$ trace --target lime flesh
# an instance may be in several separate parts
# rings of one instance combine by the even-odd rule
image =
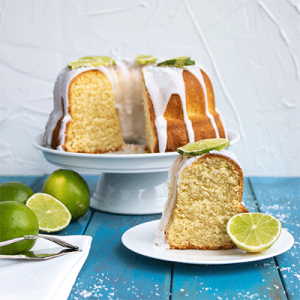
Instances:
[[[69,211],[64,204],[50,195],[42,193],[37,193],[28,199],[26,205],[34,212],[37,217],[39,225],[39,229],[44,232],[56,232],[61,230],[67,227],[71,220],[71,215]]]
[[[279,237],[281,233],[282,226],[279,220],[272,216],[260,213],[244,213],[242,214],[236,215],[229,220],[227,224],[227,232],[229,236],[232,240],[236,246],[248,252],[259,252],[264,251],[270,248],[276,241]]]
[[[230,146],[230,143],[228,139],[224,138],[217,138],[213,139],[207,139],[192,143],[190,143],[184,146],[177,149],[177,152],[184,156],[196,156],[204,154],[209,152],[213,150],[221,150],[226,148]]]

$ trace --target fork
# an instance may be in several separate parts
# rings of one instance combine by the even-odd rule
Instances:
[[[31,240],[41,238],[48,240],[68,249],[61,250],[59,247],[60,252],[57,252],[57,248],[52,249],[42,250],[28,251],[13,255],[0,255],[0,259],[11,259],[34,260],[46,260],[64,255],[70,253],[75,252],[79,252],[81,251],[78,246],[69,243],[56,237],[51,236],[47,235],[40,234],[38,235],[25,235],[25,236],[1,242],[0,243],[0,247],[8,245],[17,242],[25,240]]]

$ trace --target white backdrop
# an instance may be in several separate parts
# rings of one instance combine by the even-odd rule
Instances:
[[[104,55],[134,59],[137,53],[152,54],[166,59],[179,56],[188,55],[206,68],[213,82],[217,106],[223,113],[227,127],[240,132],[241,140],[230,148],[237,156],[243,167],[244,175],[271,176],[300,176],[300,136],[300,4],[299,0],[201,0],[193,1],[167,0],[163,1],[147,0],[112,0],[108,1],[90,0],[82,1],[68,0],[62,1],[38,0],[0,0],[0,175],[45,174],[57,169],[46,161],[41,153],[32,146],[32,138],[43,131],[53,106],[52,91],[57,74],[70,61],[86,55]]]

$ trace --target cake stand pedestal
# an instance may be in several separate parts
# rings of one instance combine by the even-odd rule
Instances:
[[[101,174],[98,181],[96,190],[91,199],[91,207],[102,211],[121,214],[133,214],[133,215],[161,213],[167,198],[167,187],[166,183],[168,178],[168,171],[164,172],[144,173],[122,173],[118,174],[114,173],[105,173]]]
[[[70,169],[82,174],[97,174],[99,177],[96,189],[92,194],[90,205],[92,208],[106,212],[121,214],[126,214],[139,215],[161,213],[167,198],[168,191],[167,188],[168,171],[170,166],[177,156],[177,152],[149,154],[151,153],[127,154],[91,154],[73,153],[54,150],[43,146],[43,135],[38,135],[33,142],[34,146],[41,151],[48,162],[61,168]]]
[[[74,153],[59,151],[49,148],[43,146],[43,134],[41,134],[33,140],[33,145],[42,152],[48,162],[61,168],[70,169],[78,172],[82,174],[97,174],[99,177],[96,189],[92,195],[90,206],[95,209],[110,213],[140,215],[162,213],[167,197],[168,191],[167,186],[168,174],[169,168],[178,155],[177,152],[159,153],[117,154],[112,153],[106,154],[90,154]],[[227,130],[228,137],[232,145],[239,139],[239,134],[231,130]]]

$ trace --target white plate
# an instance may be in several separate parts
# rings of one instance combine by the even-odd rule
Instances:
[[[134,252],[145,256],[161,260],[184,263],[195,264],[213,265],[228,264],[251,262],[269,258],[283,253],[291,248],[294,243],[294,239],[292,235],[283,229],[279,238],[271,248],[264,252],[258,253],[248,253],[240,249],[236,248],[225,250],[183,250],[167,249],[167,244],[158,246],[153,244],[153,240],[155,236],[155,232],[158,227],[159,220],[144,223],[136,226],[126,231],[122,237],[122,242],[125,247]]]
[[[33,139],[33,144],[37,149],[41,150],[46,159],[51,163],[57,166],[68,168],[71,167],[79,172],[86,171],[97,174],[102,173],[141,173],[164,172],[168,171],[170,166],[178,154],[177,152],[157,153],[143,153],[129,154],[113,153],[97,154],[75,153],[54,150],[54,149],[43,146],[43,133]],[[240,138],[239,134],[235,131],[228,129],[227,134],[231,144],[237,142]]]

